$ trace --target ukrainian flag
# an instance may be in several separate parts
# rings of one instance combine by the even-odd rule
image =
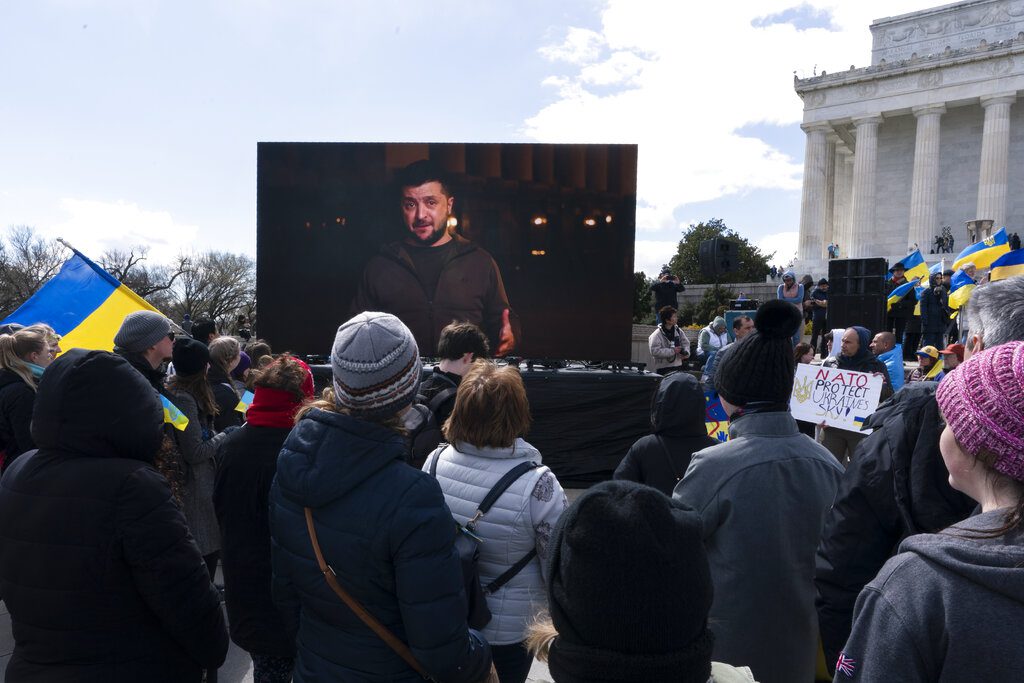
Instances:
[[[73,348],[97,349],[111,351],[114,346],[113,339],[127,314],[139,310],[157,310],[144,300],[78,251],[73,249],[74,255],[64,263],[57,275],[52,278],[30,298],[0,324],[17,323],[28,325],[41,322],[49,325],[62,337],[61,346],[64,351]]]
[[[996,259],[1010,251],[1005,226],[990,237],[969,246],[962,251],[954,262],[952,268],[958,271],[966,262],[972,262],[980,269],[989,268]]]
[[[929,268],[920,250],[916,250],[905,257],[901,261],[905,269],[905,276],[907,280],[913,280],[919,278],[927,278],[929,274]]]
[[[1009,252],[992,263],[990,273],[990,281],[996,281],[1005,279],[1016,276],[1024,275],[1024,249],[1020,249]]]
[[[252,391],[245,391],[235,409],[235,411],[241,412],[244,416],[250,406],[254,398],[254,395]]]
[[[890,310],[893,305],[898,302],[913,288],[918,284],[918,280],[913,280],[897,287],[889,294],[887,307],[887,311]]]
[[[165,397],[162,394],[160,397],[163,408],[164,422],[173,426],[180,431],[184,431],[189,423],[188,418],[175,406]]]
[[[973,279],[968,276],[963,270],[957,270],[951,280],[951,286],[948,298],[948,305],[952,310],[957,310],[967,303],[976,285]]]

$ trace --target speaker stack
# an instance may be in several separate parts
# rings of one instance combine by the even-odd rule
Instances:
[[[714,278],[736,271],[739,265],[738,242],[720,237],[702,241],[698,247],[698,259],[701,272],[705,277]]]
[[[829,288],[827,315],[827,324],[830,329],[850,327],[856,325],[865,327],[873,333],[883,330],[886,316],[886,299],[885,276],[887,272],[887,261],[883,258],[869,258],[865,259],[830,259],[828,272]]]

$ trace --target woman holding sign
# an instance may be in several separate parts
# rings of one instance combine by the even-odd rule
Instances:
[[[852,632],[837,662],[837,670],[858,681],[1015,680],[1024,666],[1024,651],[1018,646],[1012,626],[1024,622],[1024,583],[1020,579],[1024,558],[1024,342],[1014,341],[974,355],[937,388],[937,400],[946,425],[938,443],[953,487],[980,503],[981,513],[940,533],[911,536],[900,545],[900,554],[890,559],[857,598]]]
[[[843,334],[838,354],[832,349],[833,356],[822,362],[822,367],[832,367],[844,370],[882,375],[883,383],[879,402],[889,399],[893,392],[886,365],[872,354],[869,346],[872,335],[870,331],[860,326],[847,328]],[[827,422],[822,422],[823,445],[842,463],[846,464],[852,459],[855,448],[866,435],[861,433],[828,427]]]

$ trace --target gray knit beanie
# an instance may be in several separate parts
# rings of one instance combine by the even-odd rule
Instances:
[[[170,321],[164,316],[156,312],[147,310],[133,311],[126,316],[114,338],[115,345],[127,351],[140,353],[154,346],[171,332]]]
[[[394,414],[412,403],[420,384],[421,366],[417,344],[410,330],[396,317],[387,313],[365,312],[356,316],[339,327],[332,349],[331,360],[336,404],[356,416],[368,418],[382,418]]]

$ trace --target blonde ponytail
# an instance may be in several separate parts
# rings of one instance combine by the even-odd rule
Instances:
[[[11,334],[0,335],[0,369],[6,369],[16,374],[35,391],[36,382],[31,369],[25,359],[32,353],[44,352],[48,353],[47,335],[41,329],[24,328]]]

